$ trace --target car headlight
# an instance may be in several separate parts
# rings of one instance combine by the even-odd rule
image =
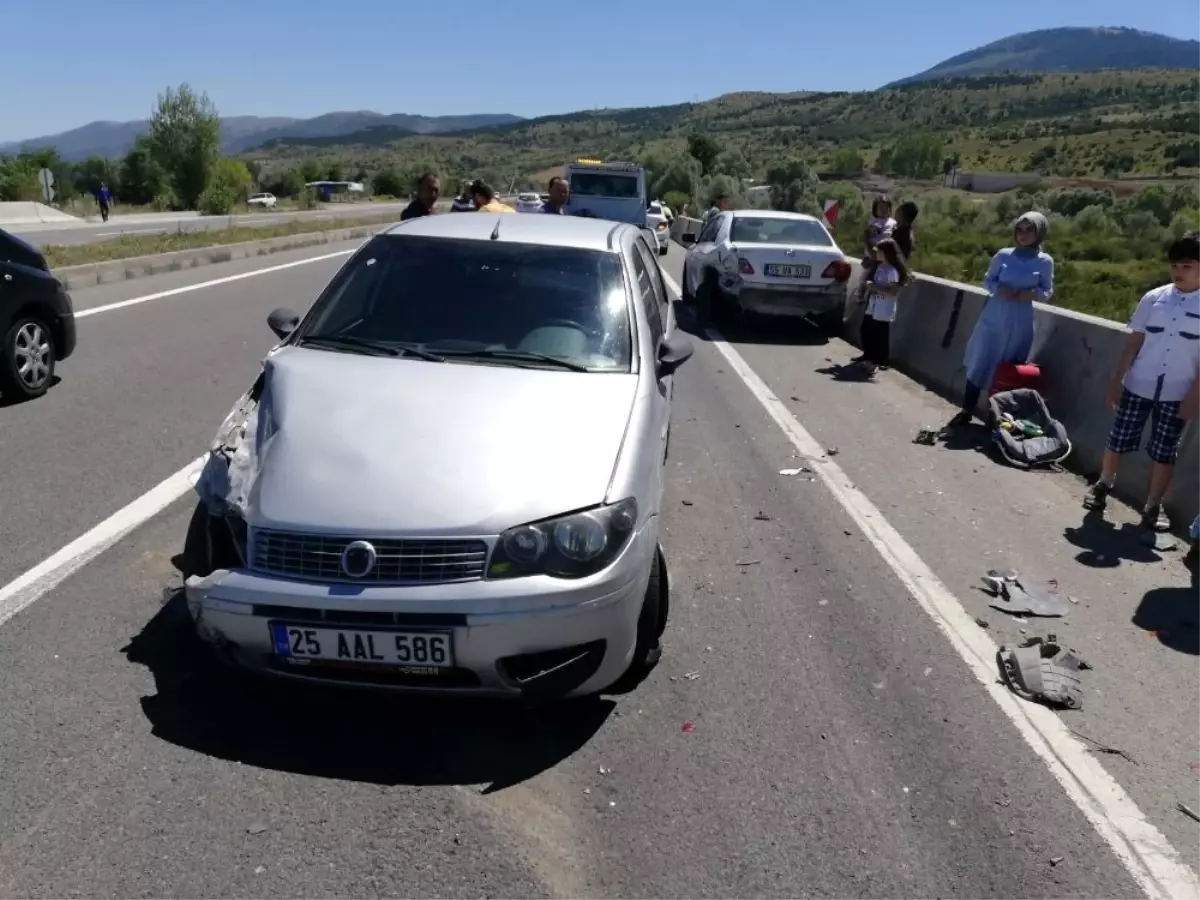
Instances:
[[[487,577],[495,579],[519,577],[541,574],[564,578],[581,578],[602,570],[618,556],[634,532],[637,521],[637,503],[632,497],[615,503],[568,515],[515,527],[502,534],[492,554]]]

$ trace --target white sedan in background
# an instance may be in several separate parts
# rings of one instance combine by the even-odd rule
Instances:
[[[654,233],[657,244],[657,251],[660,256],[664,255],[668,252],[670,237],[670,223],[664,207],[660,202],[656,201],[651,203],[647,209],[646,218],[646,227]]]
[[[685,258],[681,291],[684,303],[695,303],[701,320],[726,321],[744,312],[768,315],[807,318],[831,336],[842,332],[847,296],[847,285],[853,272],[852,265],[820,219],[799,213],[767,210],[724,211],[712,217],[698,234],[683,234],[682,243],[689,249]]]
[[[264,192],[252,195],[246,203],[250,206],[260,206],[267,209],[272,209],[276,207],[277,203],[277,198],[271,193]]]
[[[522,193],[517,196],[516,209],[518,213],[535,213],[540,211],[543,202],[539,194],[535,193]]]

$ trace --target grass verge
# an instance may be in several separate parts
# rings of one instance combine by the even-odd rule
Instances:
[[[199,231],[183,231],[154,235],[130,235],[92,244],[70,245],[46,245],[42,249],[51,268],[57,268],[113,261],[123,259],[282,237],[299,234],[308,234],[371,225],[382,225],[398,221],[398,213],[358,216],[351,218],[318,220],[306,219],[272,225],[237,226],[228,228]]]

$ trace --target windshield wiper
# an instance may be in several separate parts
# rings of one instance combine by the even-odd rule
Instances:
[[[303,337],[298,343],[302,344],[313,343],[343,349],[363,351],[373,355],[397,356],[408,356],[434,362],[445,362],[442,356],[407,345],[395,345],[354,336],[314,335]]]
[[[450,350],[442,351],[445,355],[460,358],[470,358],[520,361],[551,365],[577,372],[586,372],[591,371],[588,367],[579,363],[537,352],[506,349],[479,349],[477,350]]]

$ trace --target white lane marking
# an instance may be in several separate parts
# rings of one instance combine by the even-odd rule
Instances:
[[[39,564],[0,589],[0,626],[26,608],[137,527],[159,513],[190,489],[198,472],[207,458],[207,453],[192,462]]]
[[[989,694],[1145,892],[1149,898],[1194,898],[1200,895],[1200,880],[1162,833],[1152,825],[1130,797],[1051,709],[1020,700],[998,681],[997,646],[975,622],[955,596],[876,507],[825,454],[822,447],[719,332],[709,328],[706,335],[766,411],[818,475],[925,612],[937,625]],[[664,279],[678,298],[681,289],[665,271]]]
[[[95,236],[99,237],[143,234],[158,233],[164,232],[166,229],[159,228],[155,229],[145,229],[101,232],[97,232]]]
[[[351,249],[308,258],[201,282],[108,304],[76,311],[74,318],[78,319],[181,294],[217,286],[249,278],[272,273],[299,266],[331,259],[353,253]]]

